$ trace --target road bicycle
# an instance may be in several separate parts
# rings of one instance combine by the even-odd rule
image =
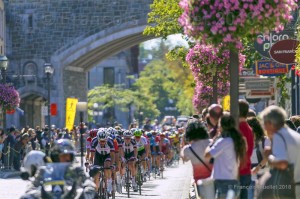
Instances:
[[[113,199],[115,199],[114,180],[113,178],[112,183],[112,192],[110,193],[108,193],[107,188],[107,181],[104,172],[107,169],[111,169],[110,167],[94,166],[93,165],[93,169],[94,169],[99,172],[100,172],[99,181],[99,187],[97,195],[98,195],[98,199],[109,199],[111,197]]]
[[[127,193],[128,199],[130,196],[130,192],[131,182],[130,184],[131,173],[128,166],[128,162],[126,162],[125,173],[125,189]]]
[[[143,177],[142,168],[141,161],[139,158],[136,163],[137,171],[136,177],[136,181],[138,186],[139,193],[141,196],[141,188],[143,184]]]

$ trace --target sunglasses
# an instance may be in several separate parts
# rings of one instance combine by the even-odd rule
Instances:
[[[107,141],[105,140],[97,140],[101,143],[105,143]]]
[[[130,137],[125,137],[124,139],[128,140],[132,138]]]
[[[135,136],[135,138],[141,138],[141,136]]]

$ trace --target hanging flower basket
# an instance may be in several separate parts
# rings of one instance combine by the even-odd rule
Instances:
[[[189,65],[195,80],[196,84],[195,91],[193,99],[193,103],[196,110],[200,110],[205,107],[209,105],[212,98],[213,92],[213,76],[217,74],[217,94],[219,98],[224,96],[228,94],[230,86],[229,81],[229,50],[222,48],[222,45],[219,45],[219,48],[214,47],[211,45],[200,44],[196,44],[193,48],[190,49],[186,57],[186,60]],[[245,56],[239,53],[239,67],[242,68],[245,62]]]
[[[12,110],[18,107],[19,107],[20,101],[20,99],[18,91],[12,86],[1,84],[0,85],[0,103],[1,107],[5,108],[7,110]]]
[[[240,49],[242,46],[241,39],[246,37],[251,39],[255,38],[258,33],[267,33],[271,30],[282,31],[285,23],[289,22],[292,18],[291,12],[297,9],[296,0],[260,0],[258,1],[246,0],[181,0],[180,5],[184,11],[179,19],[179,23],[183,26],[185,34],[197,40],[216,46],[222,43],[231,48]]]

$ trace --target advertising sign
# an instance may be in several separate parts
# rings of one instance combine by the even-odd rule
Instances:
[[[256,62],[256,74],[260,75],[269,76],[276,76],[281,75],[287,73],[288,73],[289,69],[288,68],[288,64],[282,64],[269,60],[260,60]]]
[[[245,83],[245,87],[248,91],[248,89],[251,90],[253,89],[258,90],[269,90],[270,88],[270,81],[268,80],[261,80],[259,81],[246,81]]]
[[[264,35],[262,34],[257,35],[257,38],[254,43],[254,47],[262,56],[270,58],[270,56],[269,52],[273,44],[274,44],[279,41],[289,39],[291,39],[295,37],[294,35],[294,31],[292,30],[285,30],[278,33],[274,32],[272,32],[268,35]],[[259,44],[257,40],[261,40],[262,42],[260,43]]]
[[[277,62],[285,64],[290,64],[295,63],[296,50],[299,44],[299,42],[298,40],[288,39],[289,40],[284,40],[276,42],[271,48],[269,53],[270,53],[271,58]]]

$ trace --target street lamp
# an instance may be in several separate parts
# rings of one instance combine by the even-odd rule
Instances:
[[[77,110],[79,111],[80,115],[80,140],[81,156],[81,165],[83,168],[83,156],[84,158],[83,151],[83,141],[84,125],[83,121],[84,115],[84,111],[88,111],[86,110],[88,109],[87,102],[78,102],[77,105]]]
[[[95,117],[94,116],[95,124],[97,124],[97,119],[98,115],[97,108],[99,107],[98,103],[94,103],[93,106],[94,111],[93,109],[93,114]]]
[[[8,59],[5,55],[1,55],[0,58],[0,65],[2,80],[2,84],[6,85],[6,71],[8,67]],[[3,123],[3,128],[5,132],[6,130],[6,111],[5,107],[2,107],[2,111]]]
[[[50,79],[54,71],[54,69],[51,63],[45,63],[44,66],[44,71],[47,77],[47,85],[48,97],[47,95],[48,99],[48,105],[47,103],[48,107],[47,106],[48,110],[48,122],[47,120],[49,131],[50,129],[51,124],[50,109],[50,96],[51,98],[50,93]],[[50,132],[49,135],[50,137]]]

